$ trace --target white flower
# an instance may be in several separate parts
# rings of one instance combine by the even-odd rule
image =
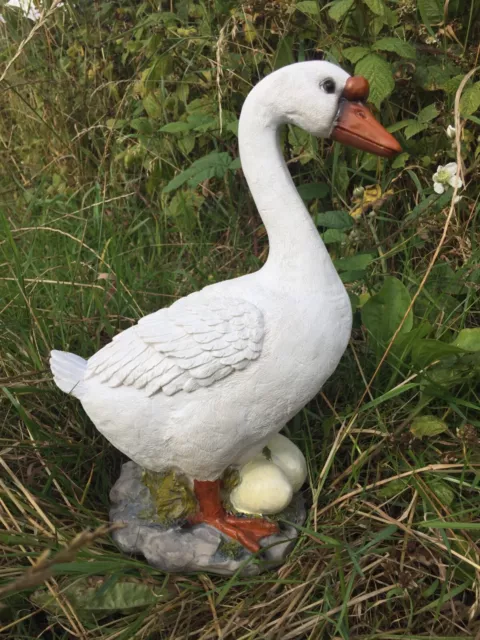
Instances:
[[[41,14],[37,9],[32,1],[33,0],[9,0],[6,4],[6,6],[16,7],[20,8],[26,17],[31,20],[34,21],[38,20]]]
[[[449,139],[455,139],[456,133],[456,128],[449,124],[446,130],[446,134]]]
[[[447,186],[462,188],[463,184],[461,178],[456,176],[457,170],[457,162],[451,162],[444,166],[439,165],[437,168],[437,172],[433,175],[433,183],[434,191],[438,194],[443,194]]]

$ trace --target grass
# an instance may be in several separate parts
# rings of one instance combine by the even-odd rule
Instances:
[[[0,574],[0,634],[6,638],[184,639],[359,639],[478,638],[480,605],[480,482],[478,363],[474,352],[450,359],[441,351],[465,329],[479,327],[478,162],[475,155],[478,121],[463,118],[464,138],[458,150],[466,164],[464,199],[451,211],[451,193],[443,200],[432,199],[431,176],[437,164],[456,158],[442,131],[451,118],[453,98],[436,92],[439,116],[416,142],[403,141],[412,156],[405,167],[394,170],[387,164],[365,165],[355,156],[288,137],[286,153],[297,184],[324,182],[328,193],[309,202],[312,212],[350,207],[354,187],[377,183],[395,193],[377,206],[374,216],[362,215],[345,241],[328,245],[336,259],[372,252],[372,262],[346,284],[356,309],[352,341],[339,367],[320,394],[284,430],[304,450],[310,471],[305,495],[311,510],[296,548],[283,568],[257,577],[169,576],[117,551],[108,533],[108,493],[125,459],[93,428],[77,401],[54,388],[48,368],[49,349],[66,349],[87,357],[141,317],[204,285],[253,271],[266,260],[266,240],[239,171],[185,190],[183,208],[148,183],[153,174],[162,186],[194,159],[218,148],[235,154],[235,136],[214,130],[197,134],[192,155],[181,150],[177,139],[164,134],[145,139],[133,128],[113,129],[106,121],[138,119],[139,100],[134,88],[147,64],[142,58],[123,63],[99,13],[87,33],[80,31],[88,19],[68,5],[78,32],[68,23],[43,26],[28,42],[6,75],[9,90],[2,93],[0,203],[0,436],[0,547],[3,558]],[[362,305],[383,285],[387,274],[405,285],[413,311],[413,333],[390,345],[368,329]],[[212,67],[223,13],[207,3],[213,33],[194,43],[200,69],[194,79],[187,74],[193,56],[184,33],[165,41],[179,52],[163,94],[170,99],[185,80],[194,96],[206,90],[200,75]],[[219,55],[225,62],[221,85],[224,111],[237,112],[252,77],[229,76],[227,57],[237,55],[238,76],[253,65],[250,45],[234,40],[229,24]],[[403,80],[384,110],[390,124],[419,111],[431,98],[421,89]],[[462,51],[445,42],[433,59],[463,56],[462,74],[474,66],[475,32],[473,8],[467,7]],[[300,42],[306,21],[266,16],[266,31],[253,43],[269,61],[276,55],[268,32],[274,21]],[[417,415],[433,415],[447,426],[438,434],[415,438],[411,428]],[[31,26],[22,21],[2,45],[5,62],[12,59]],[[138,16],[127,7],[115,7],[119,40],[136,28]],[[143,144],[161,159],[160,165],[114,158]],[[114,80],[88,75],[88,70],[115,60]],[[430,361],[409,344],[426,337],[437,350]],[[318,35],[330,48],[349,37],[342,28],[335,44],[327,28],[320,25]],[[155,126],[183,117],[179,111],[158,116]],[[95,37],[105,45],[103,59],[95,43]],[[408,315],[402,307],[396,326]],[[112,81],[119,94],[107,94]],[[150,586],[147,595],[134,585]]]

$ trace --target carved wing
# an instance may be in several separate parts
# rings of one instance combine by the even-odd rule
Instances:
[[[263,314],[256,306],[244,300],[224,297],[207,297],[200,292],[181,299],[168,308],[160,310],[141,319],[138,324],[116,336],[113,341],[96,353],[88,362],[85,379],[95,378],[111,387],[130,386],[145,390],[149,396],[161,391],[167,395],[172,395],[181,390],[191,392],[201,387],[206,387],[238,370],[243,369],[261,354],[264,334]]]

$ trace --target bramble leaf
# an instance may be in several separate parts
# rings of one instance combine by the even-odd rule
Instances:
[[[355,66],[355,74],[364,76],[370,82],[370,99],[378,108],[381,102],[391,94],[395,87],[391,65],[380,56],[372,53],[361,59]]]
[[[404,58],[415,58],[416,54],[415,48],[407,42],[399,38],[391,37],[380,38],[373,46],[373,49],[383,51],[393,52],[400,56]]]

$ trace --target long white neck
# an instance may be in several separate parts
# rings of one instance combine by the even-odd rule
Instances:
[[[269,258],[261,271],[269,276],[294,285],[302,289],[315,290],[343,286],[333,265],[326,248],[293,182],[284,159],[279,140],[279,127],[281,123],[257,98],[261,87],[257,85],[245,101],[241,114],[239,125],[239,145],[242,168],[258,210],[267,230],[269,241]]]

